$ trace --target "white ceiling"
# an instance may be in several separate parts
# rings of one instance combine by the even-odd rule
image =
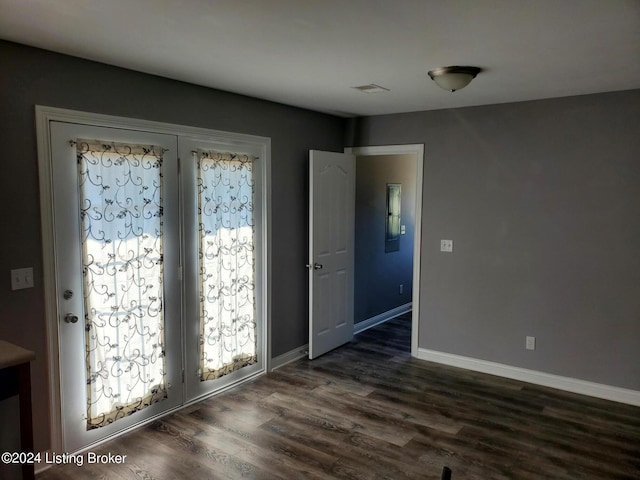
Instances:
[[[640,88],[640,0],[4,0],[0,0],[0,38],[166,77],[343,116],[383,114],[509,102]],[[453,93],[439,89],[426,75],[428,69],[449,65],[473,65],[485,69],[466,89]],[[350,87],[374,83],[389,89],[387,93],[366,94]]]

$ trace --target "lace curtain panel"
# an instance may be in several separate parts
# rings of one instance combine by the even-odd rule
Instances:
[[[257,362],[256,343],[256,319],[254,274],[255,270],[254,257],[254,187],[253,171],[254,157],[246,155],[213,151],[198,150],[198,207],[200,238],[199,254],[200,288],[200,381],[215,379]]]
[[[84,287],[87,390],[87,430],[104,426],[166,398],[163,303],[162,168],[163,148],[154,146],[121,144],[96,140],[76,139],[76,145],[79,179],[82,257]]]

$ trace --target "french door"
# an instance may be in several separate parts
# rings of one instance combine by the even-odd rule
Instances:
[[[264,294],[264,264],[257,255],[265,250],[263,233],[265,228],[260,199],[264,197],[263,171],[265,164],[261,146],[227,141],[180,137],[179,144],[183,198],[185,257],[183,261],[185,275],[184,292],[186,326],[185,339],[185,386],[187,399],[194,399],[209,393],[212,387],[222,388],[264,369],[260,347],[264,336],[263,324],[257,317]]]
[[[264,274],[264,144],[220,139],[53,121],[49,124],[55,253],[55,284],[57,311],[61,422],[64,449],[72,453],[182,405],[265,371]]]

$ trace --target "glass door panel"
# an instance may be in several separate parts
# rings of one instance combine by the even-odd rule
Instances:
[[[187,338],[192,348],[187,349],[187,373],[186,378],[187,398],[194,399],[264,370],[262,338],[262,232],[262,179],[263,167],[259,147],[246,144],[232,144],[180,138],[183,179],[186,253],[185,263]]]
[[[178,196],[176,138],[172,136],[54,122],[51,126],[54,182],[57,279],[60,292],[59,329],[64,441],[67,451],[77,450],[182,403],[183,399],[180,383],[182,366],[180,316],[181,291],[177,279],[179,260],[179,224],[177,204]]]

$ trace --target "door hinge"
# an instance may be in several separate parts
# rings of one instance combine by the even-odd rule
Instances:
[[[186,370],[182,369],[181,374],[181,383],[185,384],[184,383],[185,381],[185,371]]]
[[[177,275],[178,281],[182,281],[183,279],[183,267],[181,266],[179,266],[177,270]]]

